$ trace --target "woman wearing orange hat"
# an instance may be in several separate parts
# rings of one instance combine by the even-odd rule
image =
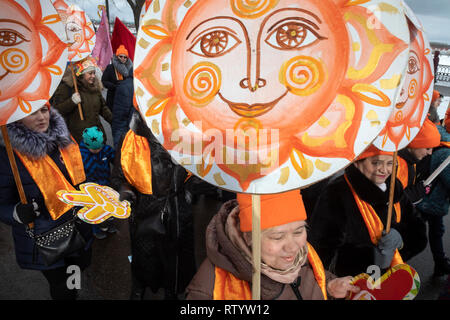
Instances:
[[[111,111],[113,111],[115,93],[116,89],[122,80],[133,76],[133,64],[129,56],[128,51],[124,45],[120,45],[116,51],[115,55],[113,56],[112,61],[105,69],[102,76],[102,82],[104,86],[108,89],[107,93],[106,102]]]
[[[320,260],[312,246],[307,243],[307,234],[306,213],[301,196],[298,190],[278,194],[261,196],[261,299],[290,300],[294,299],[317,300],[327,299],[327,295],[337,298],[344,298],[350,290],[357,293],[360,289],[350,284],[351,277],[336,278],[324,269]],[[252,259],[251,247],[252,211],[251,194],[237,194],[237,200],[231,200],[225,203],[211,221],[206,232],[207,257],[194,277],[187,289],[187,299],[213,300],[240,300],[251,299]]]
[[[445,225],[443,221],[444,216],[448,214],[449,210],[450,180],[450,166],[447,166],[437,177],[434,181],[430,192],[424,196],[423,201],[417,204],[417,208],[421,213],[422,217],[428,222],[428,236],[430,247],[435,265],[434,268],[434,276],[440,276],[450,273],[450,260],[446,255],[444,250],[443,239],[445,231]],[[434,171],[443,162],[450,156],[450,134],[443,126],[436,126],[441,136],[441,142],[439,146],[433,150],[430,161],[430,171]]]
[[[401,201],[403,188],[398,179],[395,185],[393,203],[393,214],[390,232],[383,235],[387,220],[390,185],[390,177],[393,165],[393,153],[381,151],[371,145],[355,162],[346,168],[344,174],[330,181],[321,193],[310,219],[311,226],[310,239],[311,243],[316,249],[323,262],[325,267],[338,276],[353,274],[367,273],[368,267],[375,264],[383,270],[394,264],[402,263],[402,259],[408,259],[408,252],[414,245],[404,239],[405,229],[410,226],[414,226],[415,219],[412,215],[413,211],[412,204],[406,201]]]
[[[432,123],[429,119],[426,118],[419,132],[410,144],[406,148],[401,150],[398,153],[399,157],[398,159],[399,165],[397,177],[399,178],[402,183],[405,190],[405,194],[411,202],[415,204],[420,202],[426,193],[427,188],[423,185],[423,181],[429,176],[429,157],[432,153],[433,148],[439,146],[440,142],[440,135],[436,125]]]

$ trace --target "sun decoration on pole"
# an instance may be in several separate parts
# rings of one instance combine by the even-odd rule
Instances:
[[[24,1],[2,0],[0,4],[0,125],[16,121],[41,108],[53,93],[59,83],[66,66],[67,56],[67,44],[60,39],[65,39],[64,29],[60,19],[50,1],[22,0]]]
[[[390,151],[400,150],[408,145],[418,133],[427,115],[431,103],[431,99],[434,86],[434,76],[431,46],[427,40],[420,23],[409,8],[403,3],[409,20],[408,24],[410,32],[410,46],[408,62],[403,86],[392,113],[385,127],[374,142],[374,145],[381,150]]]
[[[69,45],[69,61],[78,61],[83,59],[90,55],[95,44],[95,31],[92,22],[86,14],[85,11],[76,5],[67,2],[63,0],[54,0],[53,4],[65,25]]]
[[[361,0],[269,0],[263,1],[225,0],[170,1],[154,0],[147,11],[138,33],[135,66],[135,92],[140,111],[155,136],[179,163],[203,179],[222,188],[238,192],[261,193],[277,193],[308,185],[329,176],[347,165],[369,145],[381,131],[390,116],[408,58],[409,31],[399,1]]]

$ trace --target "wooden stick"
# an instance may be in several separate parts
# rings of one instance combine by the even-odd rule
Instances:
[[[23,186],[21,182],[20,174],[19,173],[10,141],[6,125],[2,125],[1,128],[2,133],[4,140],[7,153],[13,174],[14,178],[17,188],[19,194],[20,200],[22,204],[27,204],[27,201]],[[28,225],[31,228],[35,227],[34,226],[33,222]]]
[[[390,231],[392,217],[393,205],[393,201],[395,188],[395,184],[397,171],[397,150],[396,150],[393,155],[393,167],[391,176],[391,180],[389,196],[388,213],[386,225],[386,233],[387,235]]]
[[[77,82],[75,74],[72,63],[70,63],[70,67],[72,72],[72,76],[74,85],[75,92],[78,93],[79,93],[78,91]],[[81,104],[79,102],[78,104],[78,108],[81,120],[84,120]]]
[[[261,300],[260,294],[261,276],[261,224],[260,195],[254,195],[253,193],[252,198],[252,259],[253,265],[252,288],[252,300]]]

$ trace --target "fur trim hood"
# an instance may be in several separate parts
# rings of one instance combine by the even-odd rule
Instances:
[[[17,121],[7,125],[8,133],[11,144],[14,149],[35,159],[41,158],[50,153],[57,148],[64,148],[73,142],[63,117],[54,108],[50,108],[50,114],[49,127],[46,133],[41,133],[33,131],[24,126],[20,121]],[[2,135],[0,135],[0,145],[5,146],[4,140]]]

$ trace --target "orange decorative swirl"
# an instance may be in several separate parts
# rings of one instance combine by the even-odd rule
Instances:
[[[219,68],[214,64],[206,62],[199,62],[190,69],[185,78],[183,88],[185,94],[196,106],[203,106],[209,103],[215,96],[218,92],[221,86],[221,73]]]
[[[28,67],[29,63],[29,58],[27,54],[23,51],[19,49],[15,48],[11,48],[6,50],[2,52],[0,59],[0,63],[2,67],[12,73],[19,73],[24,71]]]
[[[402,111],[399,111],[395,113],[395,121],[398,122],[402,122],[403,120],[403,115]]]
[[[288,89],[291,93],[301,96],[306,96],[312,94],[320,88],[326,77],[326,73],[322,63],[320,61],[308,56],[297,56],[284,63],[280,71],[280,77],[281,81]]]
[[[415,98],[415,97],[417,94],[418,88],[418,84],[416,80],[414,79],[412,79],[409,85],[408,90],[408,97],[411,99]]]
[[[265,14],[272,9],[278,4],[279,0],[230,0],[230,2],[233,12],[238,16],[242,18],[247,18],[254,19],[259,17]]]

